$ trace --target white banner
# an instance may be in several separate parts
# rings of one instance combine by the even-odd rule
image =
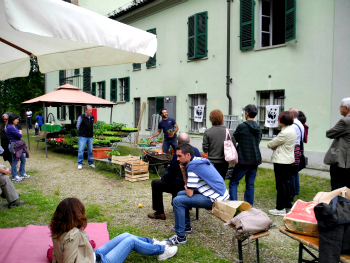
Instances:
[[[194,122],[203,122],[203,118],[205,105],[196,105],[198,106],[194,106]]]
[[[271,128],[275,128],[279,126],[278,122],[278,118],[280,111],[280,105],[267,105],[265,106],[266,108],[265,125],[263,126]]]

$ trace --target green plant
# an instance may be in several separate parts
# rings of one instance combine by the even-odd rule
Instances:
[[[126,128],[126,124],[121,123],[117,123],[113,122],[114,123],[110,124],[111,128],[111,130],[122,130],[125,126]]]
[[[96,129],[101,129],[102,125],[106,123],[103,121],[96,121],[93,126],[94,131]]]
[[[168,129],[167,132],[169,133],[173,133],[175,131],[172,129]]]
[[[112,151],[105,151],[105,153],[109,156],[107,157],[116,156],[120,156],[120,152],[114,149],[110,150]]]

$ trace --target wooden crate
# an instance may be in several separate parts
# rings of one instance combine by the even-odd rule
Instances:
[[[149,175],[148,170],[149,165],[148,163],[141,160],[137,160],[139,161],[126,162],[125,165],[125,178],[126,180],[134,182],[135,181],[145,180],[149,179]]]
[[[149,179],[149,173],[136,175],[132,175],[127,173],[125,175],[125,180],[127,181],[134,182],[138,181],[147,180]]]
[[[119,165],[123,165],[127,162],[132,162],[141,160],[139,156],[133,156],[129,155],[127,156],[112,156],[111,163],[117,164]]]

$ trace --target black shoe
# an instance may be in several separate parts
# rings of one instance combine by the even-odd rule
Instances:
[[[6,199],[4,192],[2,192],[0,196],[2,197],[0,198]]]
[[[26,202],[22,200],[23,201],[21,201],[17,199],[18,200],[16,200],[13,202],[9,203],[8,208],[11,209],[17,206],[18,206],[22,205]]]

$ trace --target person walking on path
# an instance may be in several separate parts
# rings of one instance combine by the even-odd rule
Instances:
[[[326,131],[326,137],[333,140],[329,150],[327,152],[324,159],[324,163],[330,166],[330,170],[331,186],[332,190],[334,190],[345,186],[350,188],[350,97],[342,100],[340,107],[340,113],[343,117],[338,121],[334,127]]]
[[[95,168],[95,165],[93,163],[93,156],[92,152],[93,140],[93,131],[94,117],[92,114],[92,106],[88,104],[85,108],[85,113],[80,116],[79,117],[77,121],[78,139],[78,169],[82,171],[83,165],[84,153],[85,145],[87,145],[88,160],[88,164],[90,168]]]
[[[258,112],[255,105],[249,104],[244,108],[246,121],[238,125],[233,135],[237,143],[238,162],[235,166],[233,172],[229,185],[230,200],[238,200],[237,189],[240,181],[245,175],[246,187],[244,196],[244,200],[253,206],[254,200],[254,186],[258,165],[260,165],[262,161],[259,145],[262,137],[262,131],[260,125],[254,121],[254,119]]]
[[[177,135],[178,127],[175,120],[173,118],[169,118],[168,115],[167,109],[162,109],[159,113],[159,114],[162,118],[158,125],[158,132],[153,135],[147,138],[147,139],[151,139],[154,137],[158,136],[161,132],[162,128],[163,130],[164,137],[163,146],[163,151],[164,153],[168,153],[170,146],[172,146],[173,150],[176,151],[177,143]]]
[[[26,114],[27,118],[28,128],[30,131],[32,128],[32,110],[31,112],[30,108],[27,108]]]
[[[40,131],[43,129],[41,128],[44,123],[44,118],[40,112],[36,117],[36,120],[38,120],[38,123]]]

